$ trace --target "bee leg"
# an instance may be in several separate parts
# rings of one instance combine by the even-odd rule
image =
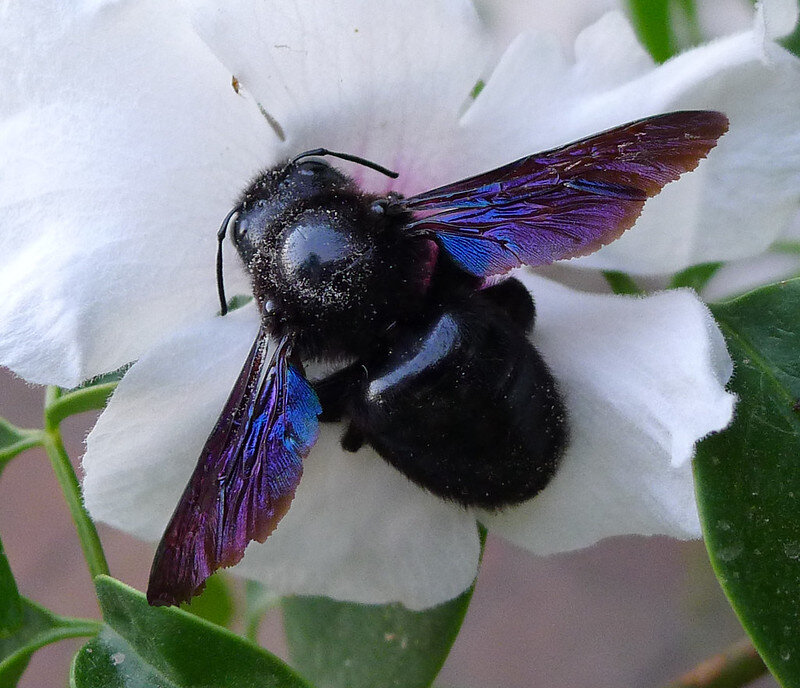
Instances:
[[[359,363],[355,363],[312,384],[316,392],[323,410],[318,419],[322,422],[339,422],[347,411],[348,403],[356,384],[363,381],[365,374],[365,368]],[[358,451],[365,442],[365,436],[350,422],[341,439],[341,446],[346,451],[354,453]]]
[[[347,428],[341,439],[341,445],[344,450],[350,452],[355,453],[362,447],[365,442],[365,438],[362,432],[359,430],[351,423]]]
[[[478,292],[483,298],[487,299],[503,310],[524,332],[528,332],[532,329],[535,319],[535,306],[531,295],[521,282],[513,278],[509,278],[495,285],[482,290]]]
[[[338,422],[345,415],[349,399],[355,386],[365,375],[363,366],[359,363],[355,363],[332,374],[320,380],[311,382],[322,407],[322,413],[319,417],[320,422]]]

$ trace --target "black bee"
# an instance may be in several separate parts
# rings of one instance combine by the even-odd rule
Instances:
[[[551,151],[525,157],[505,166],[410,198],[371,195],[318,157],[333,155],[394,176],[398,175],[362,158],[321,149],[308,151],[261,174],[243,194],[219,230],[218,281],[223,315],[226,309],[222,279],[221,246],[227,231],[251,276],[254,297],[261,314],[261,328],[242,371],[160,543],[151,571],[148,598],[151,604],[176,604],[198,593],[211,572],[240,560],[250,540],[264,541],[287,510],[302,474],[302,462],[316,440],[319,421],[347,421],[342,446],[353,452],[365,442],[410,479],[438,496],[462,505],[496,509],[532,498],[546,485],[555,472],[569,435],[564,404],[549,368],[528,339],[536,317],[533,300],[518,280],[487,280],[522,265],[541,265],[594,252],[633,225],[646,200],[703,158],[727,129],[727,117],[713,111],[688,111],[661,115],[634,122]],[[303,363],[312,360],[346,363],[338,372],[312,384],[305,378]]]

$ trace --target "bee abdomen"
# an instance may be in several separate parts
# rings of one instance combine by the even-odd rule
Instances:
[[[354,424],[380,455],[413,481],[437,495],[462,504],[493,509],[525,501],[541,491],[553,476],[566,442],[566,421],[563,403],[551,373],[521,327],[495,305],[478,293],[462,304],[443,311],[429,324],[398,343],[384,361],[370,366],[370,376],[354,396],[350,413]]]

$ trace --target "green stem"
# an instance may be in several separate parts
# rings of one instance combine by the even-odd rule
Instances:
[[[255,614],[251,614],[246,620],[246,626],[244,634],[245,638],[253,643],[258,645],[259,641],[258,637],[261,624],[263,620],[263,616]]]
[[[37,634],[27,643],[9,656],[4,657],[0,665],[4,665],[26,663],[34,652],[48,645],[71,638],[88,637],[96,636],[102,628],[102,623],[89,619],[84,619],[64,617],[60,617],[58,626]],[[7,685],[0,676],[0,685]]]
[[[247,581],[245,588],[245,637],[258,645],[258,635],[260,627],[266,613],[271,609],[278,607],[281,603],[281,598],[277,595],[270,593],[269,589],[262,585],[253,581]]]
[[[50,419],[48,410],[60,396],[60,390],[50,386],[46,391],[45,412],[45,435],[43,445],[50,459],[54,472],[62,490],[73,520],[92,579],[101,574],[109,575],[108,566],[96,528],[83,504],[78,480],[63,444],[59,426]]]
[[[119,382],[113,381],[84,388],[61,394],[52,400],[46,409],[47,416],[51,425],[56,426],[69,416],[93,410],[102,410]]]
[[[75,637],[94,636],[102,629],[103,623],[99,621],[87,618],[67,617],[60,617],[60,621],[63,625],[53,630],[62,632],[63,637]]]
[[[39,446],[43,446],[45,435],[43,431],[36,429],[31,430],[12,427],[10,424],[4,423],[4,419],[0,419],[0,434],[5,429],[19,439],[4,446],[0,450],[0,473],[13,458],[27,450]]]
[[[705,660],[674,682],[669,684],[666,688],[738,688],[746,685],[767,673],[767,668],[749,640],[745,638],[739,641],[724,651]]]

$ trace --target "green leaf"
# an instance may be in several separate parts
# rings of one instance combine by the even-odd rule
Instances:
[[[75,388],[67,389],[62,390],[64,394],[68,394],[72,392],[110,383],[119,382],[134,363],[128,363],[113,371],[101,374],[85,381]]]
[[[792,255],[800,254],[800,241],[790,241],[779,241],[772,244],[770,250],[781,253]]]
[[[0,541],[0,639],[17,631],[22,624],[23,618],[22,602],[7,557]]]
[[[236,635],[179,609],[150,607],[142,594],[107,576],[95,578],[99,602],[106,623],[99,635],[80,650],[73,662],[70,679],[72,688],[149,688],[156,685],[162,688],[212,687],[217,688],[310,688],[307,683],[276,657]]]
[[[246,294],[237,294],[230,298],[227,302],[227,309],[229,313],[243,307],[252,301],[253,299],[252,295]]]
[[[0,688],[14,688],[24,672],[31,657],[35,651],[44,646],[62,639],[92,635],[97,631],[99,625],[89,620],[76,620],[59,617],[34,602],[23,598],[21,602],[21,622],[15,633],[0,637]]]
[[[4,418],[0,418],[0,472],[11,459],[20,453],[30,448],[41,445],[43,440],[43,433],[38,430],[29,430],[16,427]]]
[[[483,79],[479,79],[476,83],[471,92],[470,91],[470,96],[473,100],[477,98],[485,86],[485,82]]]
[[[799,22],[791,34],[780,41],[781,45],[798,57],[800,57],[800,24]]]
[[[676,52],[671,22],[670,0],[627,0],[633,25],[639,38],[654,59],[658,62],[664,62]]]
[[[316,685],[328,688],[424,688],[431,686],[445,661],[463,623],[474,589],[474,585],[458,597],[434,608],[419,612],[411,611],[400,605],[368,605],[340,602],[320,597],[294,597],[283,599],[284,625],[293,665]],[[482,552],[486,536],[486,529],[479,525]]]
[[[800,280],[793,280],[757,290],[735,300],[711,307],[726,340],[735,364],[735,374],[730,387],[739,397],[735,421],[728,429],[701,442],[695,463],[698,498],[705,538],[714,569],[732,605],[763,659],[784,687],[800,687],[800,532],[800,344]]]
[[[709,262],[695,265],[675,274],[672,279],[670,284],[670,288],[682,288],[686,287],[694,289],[699,294],[707,283],[722,266],[723,262]]]
[[[612,290],[616,294],[636,295],[643,293],[631,276],[626,273],[618,271],[603,271],[603,275]]]
[[[410,611],[400,605],[366,605],[340,602],[320,597],[294,597],[283,600],[284,624],[293,665],[316,685],[332,688],[372,688],[376,686],[399,688],[429,687],[441,669],[462,624],[472,593],[470,589],[454,600],[429,610],[418,612]]]
[[[181,608],[198,617],[220,626],[229,627],[234,615],[234,602],[228,581],[224,574],[218,573],[209,578],[201,595],[193,598],[190,603],[181,605]]]
[[[694,0],[628,0],[629,11],[633,25],[641,42],[657,62],[663,62],[684,49],[702,41],[702,34],[700,29]]]

